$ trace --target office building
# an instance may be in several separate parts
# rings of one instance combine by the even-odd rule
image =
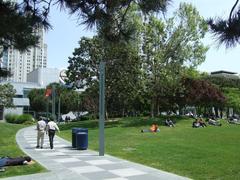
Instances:
[[[6,48],[4,50],[2,60],[1,67],[9,69],[11,72],[12,76],[7,78],[6,80],[8,81],[21,82],[27,82],[27,74],[32,71],[38,68],[46,68],[47,66],[47,46],[44,42],[44,29],[42,28],[37,28],[34,33],[38,36],[39,36],[39,42],[36,47],[32,47],[27,50],[23,52],[21,52],[17,50],[12,47]]]
[[[28,74],[27,79],[30,81],[24,82],[10,82],[8,81],[0,82],[0,84],[4,84],[9,83],[13,86],[16,91],[16,95],[13,99],[14,108],[8,108],[1,106],[0,107],[0,121],[3,120],[5,115],[8,114],[18,114],[29,113],[29,108],[30,104],[28,96],[28,93],[33,89],[37,89],[46,88],[47,85],[51,83],[58,83],[60,82],[59,77],[60,72],[58,69],[54,68],[38,68]]]

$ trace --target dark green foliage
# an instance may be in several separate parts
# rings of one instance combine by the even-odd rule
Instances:
[[[9,123],[11,123],[15,124],[18,117],[18,115],[14,114],[8,114],[6,115],[5,116],[5,120]]]
[[[0,77],[7,77],[11,76],[11,72],[8,70],[4,68],[1,68],[0,66]]]
[[[87,26],[87,28],[92,28],[94,27],[101,32],[105,39],[116,42],[122,39],[129,39],[132,34],[132,30],[133,26],[127,26],[125,23],[128,12],[131,6],[135,6],[144,13],[147,14],[151,12],[158,12],[160,11],[165,12],[171,0],[150,0],[146,1],[140,0],[119,0],[103,1],[81,0],[75,0],[77,1],[69,0],[52,0],[54,1],[48,0],[47,1],[43,0],[37,1],[25,0],[22,4],[22,9],[26,12],[31,12],[42,20],[43,19],[42,23],[49,25],[47,21],[49,14],[50,8],[52,4],[58,5],[63,9],[67,10],[71,14],[77,15],[79,21]]]
[[[34,111],[38,112],[42,112],[46,111],[47,105],[49,103],[47,98],[45,96],[45,89],[33,89],[29,92],[28,97],[30,100],[30,106]]]
[[[208,23],[210,26],[212,33],[216,36],[219,43],[220,45],[224,43],[227,48],[236,46],[240,41],[239,42],[240,38],[240,10],[239,6],[238,8],[234,13],[235,8],[236,8],[239,1],[240,0],[236,0],[235,4],[233,6],[228,19],[218,18],[212,18],[208,20]]]
[[[82,104],[83,110],[86,110],[93,114],[97,114],[98,110],[98,93],[99,71],[98,67],[101,60],[106,62],[106,106],[110,116],[118,116],[123,114],[128,110],[133,109],[134,100],[138,97],[141,87],[141,64],[137,49],[137,45],[132,42],[127,43],[123,42],[104,44],[106,43],[101,36],[96,36],[91,39],[83,37],[79,42],[79,47],[75,49],[73,53],[73,57],[69,57],[69,65],[67,73],[66,73],[68,77],[70,82],[80,82],[80,86],[77,87],[83,87],[88,88],[82,94],[83,99]]]
[[[54,84],[55,88],[55,107],[56,111],[58,109],[58,105],[59,99],[60,97],[61,109],[61,113],[64,114],[69,112],[70,111],[79,111],[81,107],[80,107],[82,99],[81,98],[80,94],[71,89],[67,89],[67,88],[60,85],[60,84],[55,83],[48,85],[47,89],[48,88],[52,88],[52,85]],[[46,89],[34,89],[29,92],[28,97],[30,100],[30,107],[35,111],[38,113],[45,112],[47,111],[47,105],[48,107],[48,111],[51,112],[52,108],[52,94],[48,97],[45,96],[45,93]]]
[[[0,20],[1,18],[0,25],[0,45],[7,47],[12,45],[16,48],[20,50],[26,50],[28,47],[36,45],[38,43],[38,39],[39,37],[34,34],[35,29],[43,25],[43,26],[47,27],[47,24],[44,23],[44,21],[41,16],[39,16],[37,12],[33,12],[32,10],[28,9],[29,10],[25,9],[18,4],[11,3],[10,1],[6,1],[0,0]]]
[[[23,115],[19,115],[16,120],[15,123],[18,124],[27,124],[33,122],[33,118],[32,115],[28,114],[21,114]]]
[[[15,114],[8,114],[5,116],[5,120],[9,123],[18,124],[31,124],[33,122],[33,118],[32,115],[28,114],[17,115]]]
[[[232,78],[234,77],[230,77],[218,76],[220,77],[212,76],[208,76],[203,79],[206,80],[220,87],[221,88],[225,87],[234,88],[240,88],[240,79],[238,77]]]

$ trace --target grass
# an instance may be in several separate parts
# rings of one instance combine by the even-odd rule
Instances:
[[[187,177],[195,179],[240,179],[240,155],[239,151],[240,137],[240,126],[228,124],[222,120],[223,126],[221,127],[208,126],[207,128],[200,128],[196,129],[191,127],[192,121],[191,119],[183,118],[177,118],[176,128],[171,128],[160,126],[160,133],[140,133],[141,129],[149,128],[149,127],[153,121],[158,121],[158,124],[162,124],[162,119],[125,118],[115,122],[106,123],[105,134],[105,152],[108,154],[132,161]],[[71,141],[71,127],[85,127],[89,128],[89,148],[98,151],[98,127],[96,121],[84,121],[82,122],[71,123],[61,126],[61,136]]]
[[[4,157],[6,156],[13,157],[22,156],[26,155],[19,149],[15,140],[15,136],[18,130],[26,126],[21,125],[11,124],[5,123],[0,123],[0,128],[1,132],[0,139],[0,157]],[[0,178],[8,177],[13,176],[23,175],[37,173],[41,172],[45,172],[46,170],[41,166],[37,163],[35,163],[35,164],[23,166],[12,166],[6,167],[6,171],[2,172],[0,172]]]

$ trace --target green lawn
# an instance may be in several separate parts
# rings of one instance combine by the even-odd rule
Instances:
[[[0,157],[8,156],[11,157],[24,156],[24,154],[19,148],[17,145],[15,140],[15,136],[18,130],[26,126],[21,125],[16,125],[5,123],[0,123]],[[36,163],[32,165],[20,166],[16,166],[6,167],[6,171],[4,172],[0,172],[0,178],[12,176],[23,175],[37,173],[46,171],[44,168],[37,163]]]
[[[240,154],[239,150],[240,140],[240,126],[236,125],[230,125],[224,122],[222,127],[217,127],[209,126],[206,128],[200,128],[196,129],[191,127],[192,119],[177,119],[177,125],[175,128],[171,128],[160,126],[160,133],[140,133],[140,129],[145,128],[149,128],[153,120],[146,119],[126,118],[117,122],[107,123],[105,131],[105,153],[150,166],[159,169],[196,179],[240,179]],[[86,121],[84,122],[67,124],[61,126],[61,136],[71,141],[71,127],[89,127],[89,148],[98,151],[98,131],[97,122],[91,121]],[[158,120],[159,125],[161,120]]]

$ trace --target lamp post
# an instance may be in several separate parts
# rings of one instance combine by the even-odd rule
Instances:
[[[52,88],[52,117],[55,122],[56,118],[56,114],[54,113],[56,113],[55,108],[55,98],[56,94],[55,90],[55,86],[53,83]]]
[[[99,156],[104,156],[104,131],[105,113],[105,67],[106,63],[104,62],[100,62],[99,69],[99,102]]]

